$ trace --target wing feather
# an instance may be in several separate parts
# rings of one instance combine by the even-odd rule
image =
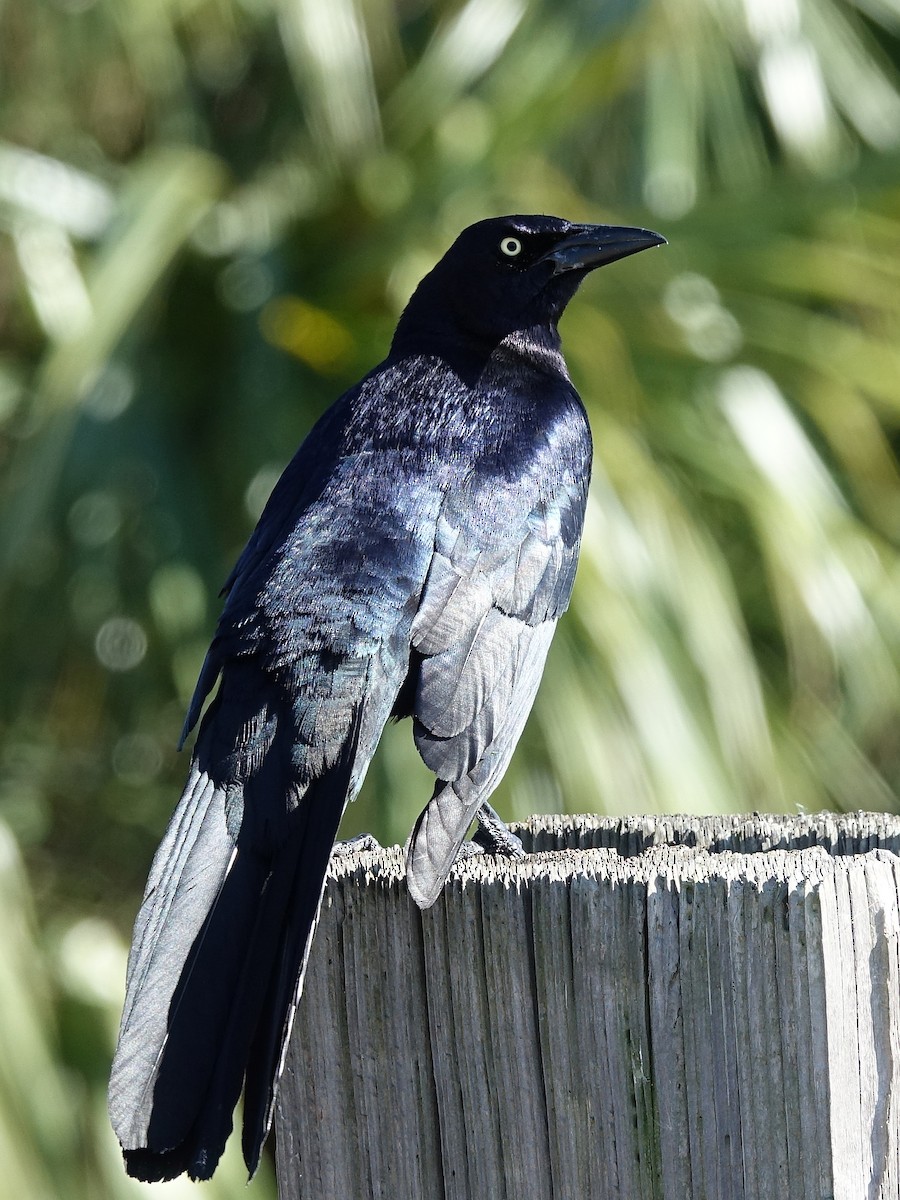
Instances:
[[[420,657],[413,707],[415,742],[424,761],[439,778],[434,795],[413,830],[408,847],[407,875],[412,896],[424,907],[437,897],[477,810],[502,777],[530,712],[558,617],[567,606],[573,582],[586,495],[587,470],[568,469],[543,488],[531,476],[521,481],[518,492],[506,481],[508,503],[487,504],[485,496],[496,497],[497,479],[486,479],[480,493],[472,485],[449,497],[438,522],[434,553],[412,631],[412,647]]]
[[[453,738],[468,728],[489,703],[493,708],[501,705],[508,695],[522,623],[518,618],[508,616],[493,607],[489,607],[473,620],[461,641],[427,660],[427,668],[422,671],[416,709],[419,721],[437,738]]]
[[[434,795],[414,826],[407,850],[407,879],[411,895],[420,907],[430,907],[438,896],[478,808],[502,778],[529,715],[540,680],[556,622],[552,619],[537,626],[524,626],[508,701],[503,707],[486,706],[471,727],[456,738],[445,740],[435,739],[417,722],[415,729],[416,744],[424,760],[439,776]],[[455,766],[468,767],[465,772],[448,779]],[[444,774],[439,773],[442,766],[448,768]]]
[[[478,573],[469,576],[463,575],[453,562],[439,553],[434,554],[419,609],[412,624],[411,634],[412,644],[422,654],[433,655],[453,646],[459,641],[461,632],[471,627],[477,620],[477,616],[485,614],[492,604],[491,582],[485,575]]]

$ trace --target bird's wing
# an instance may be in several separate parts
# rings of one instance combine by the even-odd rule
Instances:
[[[434,552],[420,606],[412,627],[412,645],[419,662],[414,704],[414,736],[422,759],[438,777],[435,793],[412,832],[407,854],[407,874],[411,894],[423,908],[436,900],[477,809],[499,783],[530,712],[558,617],[567,607],[574,578],[589,476],[588,448],[580,455],[574,454],[545,478],[537,470],[519,478],[477,477],[448,496],[439,520]]]

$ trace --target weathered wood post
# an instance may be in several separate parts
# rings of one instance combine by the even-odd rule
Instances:
[[[278,1171],[281,1200],[732,1200],[898,1200],[900,1186],[900,818],[876,814],[793,817],[535,818],[519,830],[531,855],[520,864],[475,857],[457,867],[435,908],[421,914],[407,897],[399,848],[335,859],[290,1050],[277,1118]]]

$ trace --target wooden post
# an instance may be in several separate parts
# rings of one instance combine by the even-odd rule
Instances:
[[[522,863],[475,856],[457,866],[436,906],[421,914],[407,896],[399,847],[334,859],[276,1113],[280,1200],[879,1200],[900,1198],[900,818],[878,814],[817,814],[797,817],[534,818],[518,830],[530,853]]]

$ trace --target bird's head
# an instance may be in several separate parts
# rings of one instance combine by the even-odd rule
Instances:
[[[540,215],[514,215],[481,221],[465,229],[415,291],[399,323],[394,342],[394,351],[441,352],[445,344],[462,343],[487,355],[507,335],[517,330],[554,326],[584,277],[596,268],[667,241],[660,234],[641,228],[571,223],[560,218]]]

